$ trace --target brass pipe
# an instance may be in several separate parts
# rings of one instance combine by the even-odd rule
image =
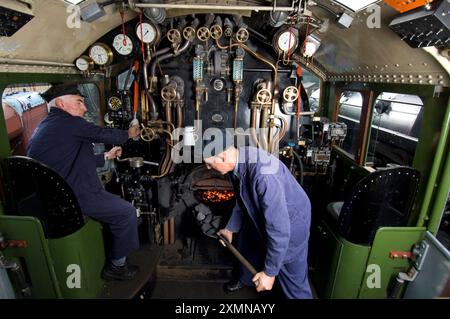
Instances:
[[[171,132],[167,130],[163,130],[162,132],[168,135],[170,140],[170,142],[169,143],[166,138],[166,144],[167,145],[165,155],[163,159],[163,161],[160,167],[159,175],[155,176],[150,176],[154,179],[163,177],[169,173],[171,165],[171,152],[170,148],[174,147],[173,146],[171,142],[173,139]]]
[[[196,120],[200,120],[200,109],[201,93],[200,81],[198,80],[196,80],[195,90],[196,94],[195,107],[195,118]]]
[[[183,127],[182,126],[182,109],[180,104],[177,104],[176,107],[177,119],[177,123],[176,127],[179,128]]]
[[[276,118],[280,120],[281,124],[279,125],[275,124],[275,127],[279,128],[279,130],[276,135],[275,133],[272,143],[271,141],[269,152],[270,150],[271,154],[274,150],[277,142],[278,144],[284,137],[286,133],[287,127],[287,122],[282,116],[276,115],[273,117]]]
[[[252,108],[251,111],[251,118],[250,125],[251,135],[254,140],[257,147],[262,148],[259,142],[256,132],[256,126],[257,114],[257,110],[256,108]]]
[[[164,245],[168,245],[169,241],[169,226],[168,221],[167,219],[164,223],[163,227],[163,231]]]
[[[175,224],[174,217],[171,217],[169,220],[169,244],[174,244],[175,240]]]
[[[268,107],[264,106],[263,105],[261,110],[260,117],[260,128],[264,130],[267,128],[267,122],[269,115],[269,111]],[[262,144],[261,142],[262,147],[264,150],[268,150],[269,145],[267,137],[265,135],[261,134]]]
[[[238,112],[239,104],[239,99],[241,92],[240,81],[236,81],[235,86],[235,98],[234,113],[234,117],[233,121],[234,129],[238,128],[237,127]]]
[[[235,101],[234,109],[234,113],[233,126],[235,130],[237,127],[238,110],[239,103],[239,99],[236,98]]]
[[[250,49],[249,47],[242,43],[233,43],[228,46],[224,46],[219,43],[219,39],[216,39],[216,43],[219,48],[225,50],[230,49],[233,47],[237,46],[241,47],[246,51],[264,63],[268,65],[273,69],[274,73],[274,87],[276,87],[278,79],[278,68],[274,64],[264,57]]]

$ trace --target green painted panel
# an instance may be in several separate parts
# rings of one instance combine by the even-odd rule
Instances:
[[[334,285],[331,296],[334,299],[353,299],[358,297],[361,281],[365,273],[365,266],[371,247],[354,244],[340,237],[340,241],[343,245],[339,262],[336,271]]]
[[[410,225],[418,226],[420,227],[426,225],[431,216],[431,211],[430,207],[433,201],[433,197],[440,174],[441,165],[443,164],[446,145],[448,145],[450,116],[450,104],[448,100],[448,96],[441,95],[441,98],[428,98],[424,100],[425,108],[423,123],[419,137],[419,142],[417,146],[413,166],[419,170],[421,174],[421,181],[418,196],[415,207],[412,212]]]
[[[361,283],[361,290],[358,298],[387,298],[389,285],[399,272],[405,272],[410,266],[410,261],[405,258],[389,258],[390,251],[409,252],[415,244],[421,241],[425,234],[425,228],[419,227],[385,227],[378,230],[372,246],[366,267],[370,265],[378,265],[381,271],[380,275],[380,287],[369,288],[367,284],[368,279],[372,283],[373,276],[369,279],[368,277],[376,272],[372,270],[366,273]]]
[[[95,298],[99,297],[103,289],[103,282],[101,278],[101,272],[105,262],[105,257],[103,240],[100,223],[89,220],[84,227],[77,232],[63,238],[53,239],[49,240],[49,246],[52,256],[55,256],[54,261],[54,265],[63,298]],[[79,270],[80,278],[79,287],[73,285],[73,276]]]
[[[330,298],[334,283],[334,276],[335,270],[339,261],[342,247],[342,244],[335,234],[325,222],[323,222],[313,230],[311,236],[312,250],[310,254],[310,276],[313,282],[315,288],[320,298]]]
[[[32,298],[61,298],[61,293],[57,283],[56,274],[47,244],[47,240],[44,236],[43,230],[40,221],[34,217],[12,216],[0,216],[0,231],[7,240],[25,240],[28,244],[28,248],[8,248],[2,252],[8,258],[13,258],[20,261],[21,267],[27,272],[30,279]]]

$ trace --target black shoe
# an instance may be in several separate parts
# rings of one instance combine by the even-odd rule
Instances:
[[[126,263],[122,266],[116,266],[111,263],[110,263],[103,269],[102,274],[102,278],[105,280],[117,280],[124,281],[133,279],[136,275],[138,271],[139,267]]]
[[[244,286],[245,285],[238,280],[233,280],[224,284],[224,291],[227,293],[232,293],[236,292],[240,290],[244,287]]]

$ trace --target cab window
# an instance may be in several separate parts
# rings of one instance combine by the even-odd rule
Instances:
[[[320,80],[317,76],[310,72],[306,70],[303,70],[302,73],[303,78],[303,82],[302,82],[308,96],[310,111],[317,112],[319,111],[320,105]]]
[[[352,91],[344,91],[339,100],[337,122],[344,122],[347,126],[347,135],[341,147],[350,157],[354,159],[358,148],[358,141],[360,126],[360,122],[361,114],[363,103],[363,98],[361,93]]]
[[[384,92],[379,95],[374,103],[369,145],[367,153],[366,165],[374,167],[385,167],[390,164],[412,166],[412,164],[419,136],[419,131],[422,124],[423,112],[423,101],[417,96],[413,95],[390,93]]]
[[[3,92],[2,97],[2,108],[7,131],[8,138],[12,155],[25,155],[28,144],[34,131],[39,124],[47,115],[49,111],[46,101],[42,98],[40,94],[48,90],[52,85],[48,83],[27,83],[25,84],[16,84],[8,86]],[[86,119],[96,124],[101,124],[100,104],[99,93],[96,85],[92,83],[79,84],[80,92],[85,96],[85,103],[88,110],[85,116]]]

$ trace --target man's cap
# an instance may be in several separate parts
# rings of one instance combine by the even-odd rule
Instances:
[[[84,97],[82,93],[80,92],[77,84],[58,84],[60,85],[55,85],[40,95],[48,102],[49,102],[54,99],[61,96],[68,95],[78,95]]]
[[[195,156],[198,158],[208,158],[219,154],[227,149],[232,146],[236,146],[235,139],[234,129],[230,128],[209,128],[203,133],[202,138],[198,138],[195,148]]]

